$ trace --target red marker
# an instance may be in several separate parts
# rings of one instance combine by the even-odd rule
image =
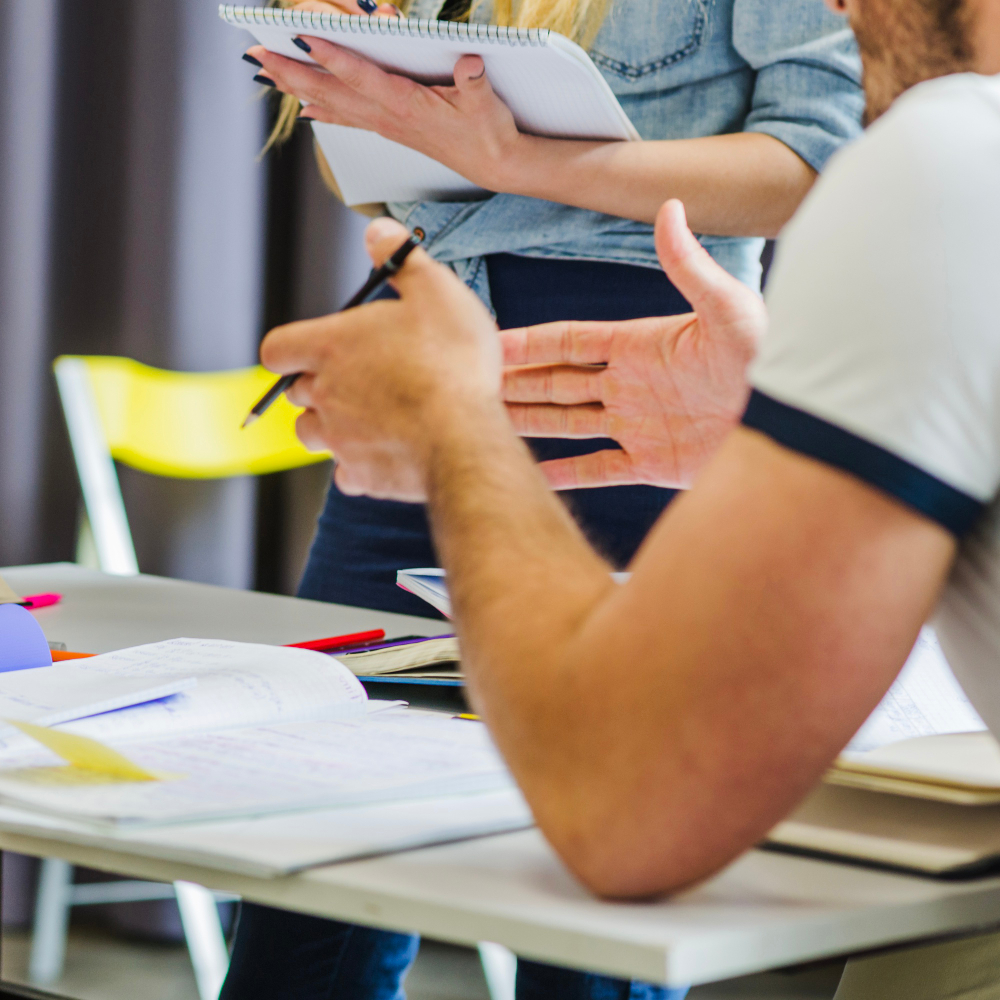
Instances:
[[[293,648],[300,648],[324,652],[358,645],[379,640],[385,637],[385,630],[378,629],[369,631],[299,643],[286,644]],[[53,662],[57,662],[80,658],[88,658],[96,654],[61,651],[51,651]],[[59,595],[38,595],[43,596],[52,596],[58,599]],[[57,603],[57,601],[52,601],[48,603]]]
[[[381,629],[297,643],[286,644],[291,647],[325,652],[379,640],[385,638],[385,632]]]

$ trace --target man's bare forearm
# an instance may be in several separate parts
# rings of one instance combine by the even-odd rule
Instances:
[[[619,588],[542,481],[523,445],[492,409],[448,425],[429,461],[428,492],[435,540],[449,577],[472,694],[545,833],[570,867],[591,887],[607,895],[633,896],[672,890],[705,876],[760,838],[812,784],[878,700],[905,657],[941,579],[917,581],[908,615],[886,614],[884,592],[915,553],[939,575],[948,561],[949,541],[872,490],[744,432],[737,432],[694,489],[659,525],[635,561],[631,584]],[[828,510],[837,510],[851,526],[839,536],[824,525]],[[802,516],[802,497],[818,490],[824,499]],[[793,623],[786,629],[774,627],[776,608]],[[804,522],[794,534],[787,529],[794,511]],[[827,595],[836,592],[842,605],[832,609]],[[867,549],[881,533],[874,561]],[[784,476],[784,490],[771,489]]]
[[[557,662],[562,648],[611,588],[610,567],[595,554],[562,504],[549,489],[522,441],[514,434],[501,407],[482,412],[477,420],[457,422],[434,450],[427,475],[430,516],[438,551],[449,572],[449,587],[462,634],[463,660],[469,667],[474,695],[488,694],[487,713],[507,698],[512,683],[516,689],[520,675],[530,676],[531,698],[538,697],[540,661]]]
[[[610,577],[610,566],[597,556],[561,503],[549,489],[522,441],[514,435],[503,411],[484,414],[480,420],[456,422],[434,453],[429,465],[428,496],[431,525],[438,553],[447,572],[472,702],[489,724],[492,734],[532,806],[542,830],[581,877],[588,879],[586,832],[598,828],[606,797],[594,792],[604,777],[584,759],[601,744],[590,739],[590,711],[575,712],[572,705],[589,699],[578,683],[589,671],[579,656],[583,633],[617,587]]]

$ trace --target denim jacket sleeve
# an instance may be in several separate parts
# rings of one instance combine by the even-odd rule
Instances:
[[[773,0],[735,0],[733,14],[733,46],[756,73],[750,110],[744,130],[769,134],[786,144],[818,171],[844,142],[859,136],[864,99],[861,87],[861,65],[856,43],[843,18],[832,14],[817,0],[778,3]]]

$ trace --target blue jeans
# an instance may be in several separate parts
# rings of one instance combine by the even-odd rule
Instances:
[[[419,939],[413,935],[392,933],[244,903],[229,973],[219,1000],[404,1000],[402,982],[417,953]],[[423,506],[345,496],[331,486],[299,592],[302,597],[427,617],[434,613],[430,606],[395,585],[397,569],[437,565]],[[689,305],[661,271],[621,264],[524,258],[505,254],[487,258],[493,302],[502,329],[564,319],[611,320],[689,312]],[[593,543],[616,565],[625,566],[674,493],[668,490],[639,486],[570,491],[560,494]],[[681,1000],[687,992],[524,961],[518,963],[517,1000]],[[529,443],[539,460],[586,453],[617,444],[610,441],[534,440]]]
[[[244,903],[233,951],[230,970],[218,1000],[404,1000],[403,980],[417,953],[419,937],[382,931]],[[682,1000],[687,990],[675,990],[518,960],[516,1000]]]

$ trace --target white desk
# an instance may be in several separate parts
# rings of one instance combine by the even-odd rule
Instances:
[[[753,850],[702,887],[668,901],[648,904],[610,904],[593,899],[571,878],[535,830],[322,868],[285,878],[258,879],[180,863],[152,860],[128,853],[0,832],[0,848],[36,855],[57,854],[77,864],[156,880],[184,879],[275,906],[472,945],[481,940],[496,941],[525,956],[567,966],[676,985],[704,983],[824,957],[854,953],[906,941],[964,932],[1000,922],[1000,878],[965,884],[942,883]]]
[[[754,851],[699,888],[667,901],[648,904],[611,904],[594,900],[571,878],[537,832],[518,833],[323,868],[281,879],[256,879],[199,867],[144,858],[117,844],[114,850],[0,830],[0,847],[35,855],[57,854],[77,863],[145,878],[186,879],[276,906],[388,928],[416,931],[459,943],[494,940],[530,958],[670,984],[701,983],[800,962],[1000,924],[1000,879],[945,883]],[[42,613],[51,637],[109,648],[115,634],[131,642],[181,633],[286,642],[300,636],[302,627],[329,624],[330,633],[390,622],[416,631],[418,620],[152,579],[110,580],[68,566],[1,571],[11,584],[25,592],[58,589],[68,595],[64,606]],[[134,620],[118,629],[114,612],[127,610]],[[109,594],[117,600],[112,609],[103,601]],[[440,623],[422,622],[433,631]]]
[[[126,577],[109,576],[66,563],[4,569],[0,574],[21,595],[58,591],[64,595],[63,603],[33,613],[50,642],[64,642],[69,650],[95,653],[182,636],[197,638],[220,638],[279,645],[384,627],[388,634],[438,635],[450,631],[445,621],[392,614],[273,595],[241,591],[150,576]]]

